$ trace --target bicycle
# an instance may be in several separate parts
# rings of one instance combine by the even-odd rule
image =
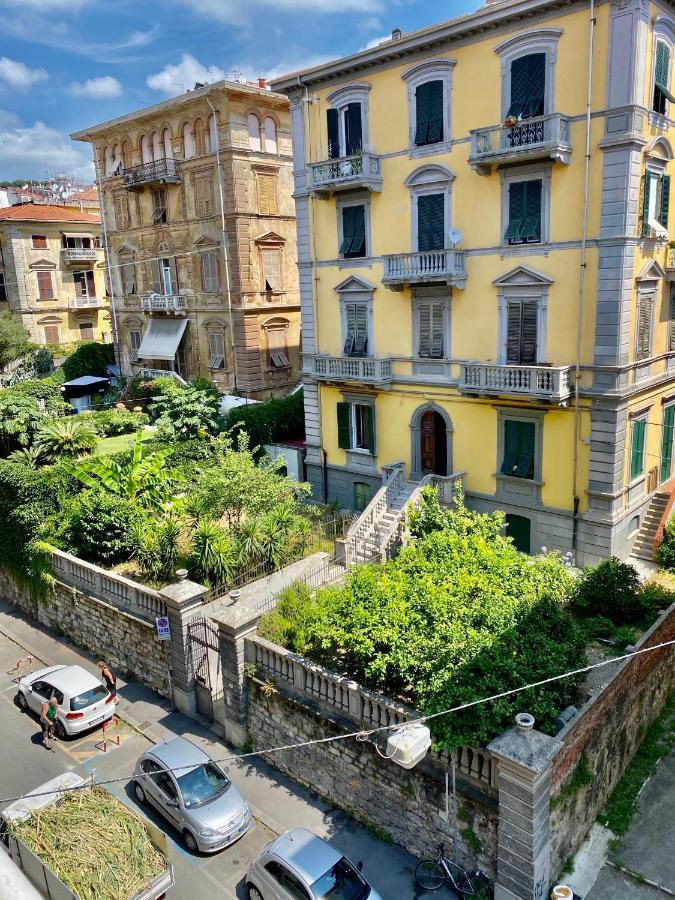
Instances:
[[[490,878],[480,870],[471,870],[467,871],[444,855],[444,848],[442,844],[436,859],[422,860],[418,865],[415,872],[415,878],[418,885],[426,890],[436,890],[447,883],[455,893],[461,897],[474,898],[478,900],[492,900],[495,892]]]

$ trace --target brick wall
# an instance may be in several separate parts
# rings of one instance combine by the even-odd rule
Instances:
[[[452,819],[452,797],[450,793],[450,822],[446,823],[441,817],[446,807],[444,775],[439,772],[433,775],[428,766],[407,771],[379,757],[372,744],[346,739],[266,756],[270,763],[366,824],[385,832],[397,843],[416,856],[432,856],[442,842],[451,853],[453,828]],[[249,736],[255,748],[275,746],[353,732],[354,725],[327,714],[311,703],[287,696],[272,686],[250,677],[248,699],[248,726]],[[460,838],[459,843],[460,854],[467,865],[477,865],[494,876],[497,847],[497,816],[496,802],[479,791],[464,785],[458,798]]]
[[[564,744],[553,765],[551,788],[552,801],[552,872],[558,872],[567,858],[576,852],[636,751],[647,728],[657,716],[668,694],[675,686],[675,647],[668,647],[637,656],[617,665],[618,670],[610,681],[593,695],[580,712],[558,736]],[[653,646],[675,639],[675,603],[643,637],[638,645],[639,649]],[[563,790],[573,777],[583,755],[592,774],[592,780],[571,793]]]
[[[76,645],[110,661],[120,673],[139,682],[166,697],[170,696],[168,681],[168,665],[165,645],[156,638],[154,626],[97,598],[87,595],[76,589],[57,582],[55,591],[38,605],[31,597],[27,589],[20,587],[4,572],[0,569],[0,596],[30,616]]]

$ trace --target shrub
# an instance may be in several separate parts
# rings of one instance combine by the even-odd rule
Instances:
[[[611,558],[600,563],[596,568],[586,567],[575,585],[573,597],[573,609],[583,616],[603,616],[609,618],[616,624],[630,624],[642,621],[644,612],[641,601],[641,583],[638,573],[634,567],[615,558]]]
[[[204,377],[198,376],[190,379],[190,386],[198,390],[211,394],[215,399],[220,399],[221,393],[211,380]]]
[[[0,314],[0,371],[9,363],[22,356],[29,348],[30,336],[19,316],[3,310]]]
[[[137,561],[144,575],[156,580],[170,578],[174,575],[178,564],[179,550],[178,546],[181,533],[180,521],[173,516],[169,516],[158,526],[154,523],[140,523],[134,527],[132,533],[133,555]]]
[[[165,441],[158,438],[144,442],[145,449],[149,452],[157,450],[169,450],[171,455],[171,466],[177,468],[186,467],[190,472],[194,472],[194,463],[210,461],[214,453],[213,443],[208,439],[190,439],[178,442]]]
[[[44,421],[44,415],[34,397],[19,395],[9,389],[0,392],[0,445],[3,455],[7,455],[14,450],[27,446],[31,442],[36,431]]]
[[[316,622],[320,619],[321,613],[320,601],[307,585],[300,583],[292,584],[282,592],[275,608],[262,619],[258,628],[259,636],[304,655],[309,647]]]
[[[124,410],[110,409],[91,412],[84,414],[86,422],[95,429],[96,433],[103,437],[109,437],[133,433],[143,428],[149,421],[149,417],[145,414]]]
[[[663,536],[663,538],[657,550],[656,560],[661,567],[669,571],[675,571],[675,518],[671,518],[667,524]]]
[[[114,362],[114,349],[112,344],[106,344],[93,341],[83,342],[71,355],[64,360],[61,368],[68,381],[83,376],[107,376],[107,367]]]
[[[231,409],[226,417],[225,427],[236,432],[242,429],[248,436],[250,448],[259,448],[266,444],[281,442],[285,440],[301,440],[305,437],[303,392],[300,391],[293,395],[271,400],[265,403],[242,406]]]
[[[201,519],[196,522],[192,535],[192,552],[190,560],[190,565],[195,579],[204,583],[213,585],[225,582],[232,576],[236,568],[234,553],[226,532],[218,523],[208,519]]]
[[[72,406],[63,400],[63,396],[59,386],[50,379],[29,379],[15,385],[4,392],[7,396],[21,397],[44,401],[46,413],[55,413],[64,410],[70,410]]]
[[[66,501],[50,524],[50,537],[62,548],[92,562],[115,564],[129,558],[134,548],[133,539],[134,528],[144,521],[144,514],[124,499],[102,490],[86,490],[79,495]]]
[[[180,391],[159,394],[149,408],[152,414],[157,417],[156,423],[159,429],[160,435],[171,440],[181,441],[196,438],[202,439],[210,435],[214,435],[221,430],[222,424],[217,401],[211,393],[189,387]]]
[[[46,459],[53,461],[62,458],[71,458],[80,456],[91,451],[97,442],[97,433],[87,422],[75,417],[59,419],[43,424],[35,435],[35,444],[42,452]]]
[[[659,611],[668,609],[675,600],[675,592],[656,582],[649,582],[643,586],[640,596],[640,603],[643,610],[643,614],[646,622],[649,623],[655,618]]]

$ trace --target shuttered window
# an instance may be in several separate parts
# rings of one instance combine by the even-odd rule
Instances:
[[[36,274],[38,294],[38,300],[54,299],[53,279],[51,271],[37,271]]]
[[[44,325],[44,331],[45,343],[50,344],[57,344],[60,342],[60,338],[59,329],[58,325]]]
[[[443,103],[444,85],[442,80],[433,80],[419,85],[416,89],[415,96],[416,115],[415,146],[423,146],[443,141]]]
[[[340,248],[341,255],[345,258],[365,257],[366,253],[365,228],[365,206],[361,205],[342,206],[342,242]]]
[[[202,263],[202,285],[204,292],[211,293],[216,293],[219,289],[219,282],[217,256],[214,251],[207,251],[202,254],[201,265]]]
[[[345,324],[346,332],[343,353],[347,356],[366,356],[368,349],[368,306],[364,303],[345,303]]]
[[[670,73],[671,51],[668,45],[662,41],[657,41],[656,46],[654,68],[654,77],[653,110],[662,115],[666,113],[666,101],[675,102],[675,99],[670,91]]]
[[[127,257],[120,257],[120,269],[122,288],[124,294],[128,296],[135,294],[135,264]]]
[[[222,332],[208,332],[209,357],[208,366],[209,369],[220,369],[224,367],[224,340]]]
[[[331,159],[339,158],[340,154],[339,137],[339,114],[337,109],[330,109],[326,110],[327,122],[327,138],[328,158]]]
[[[258,199],[258,207],[260,215],[268,216],[277,215],[277,203],[276,176],[268,174],[263,174],[257,173]]]
[[[417,202],[418,250],[424,251],[442,250],[445,245],[445,194],[418,195]]]
[[[636,360],[642,360],[648,358],[651,353],[651,339],[652,323],[653,301],[648,298],[640,298],[638,301],[636,314],[637,318],[636,323],[636,352],[635,356]]]
[[[375,453],[375,430],[374,409],[369,405],[340,402],[337,407],[338,443],[339,448],[349,450],[360,449]]]
[[[128,201],[126,196],[119,196],[115,198],[115,221],[117,230],[126,230],[129,226],[129,214]]]
[[[543,115],[544,109],[546,58],[545,53],[536,53],[521,57],[513,61],[511,65],[511,102],[507,115],[520,119]]]
[[[358,153],[362,150],[362,110],[361,103],[354,102],[348,104],[343,114],[346,150],[346,155],[350,155]]]
[[[509,221],[504,237],[505,241],[511,244],[530,242],[540,242],[541,236],[542,180],[537,180],[514,182],[509,185]]]
[[[506,364],[532,365],[537,363],[538,302],[534,301],[508,300],[506,310],[507,314],[506,333]]]
[[[135,361],[137,358],[137,353],[140,347],[141,341],[141,331],[132,328],[128,333],[131,361]]]
[[[664,482],[670,479],[672,468],[673,442],[675,423],[675,403],[664,408],[663,413],[660,476],[660,481]]]
[[[32,249],[47,249],[48,247],[47,237],[43,235],[32,235]]]
[[[282,256],[280,248],[267,248],[261,250],[261,258],[263,291],[268,292],[278,292],[282,291]]]
[[[199,218],[211,216],[213,212],[213,208],[212,183],[210,178],[198,178],[195,184],[196,213]]]
[[[666,237],[668,228],[670,184],[670,176],[648,171],[643,176],[641,187],[641,217],[640,234],[644,237]]]
[[[151,282],[153,292],[165,295],[175,295],[178,291],[175,263],[174,259],[165,258],[151,260]]]
[[[444,354],[444,332],[445,304],[440,302],[419,302],[418,307],[418,317],[419,339],[418,356],[424,358],[442,358]]]
[[[675,288],[671,290],[670,303],[669,341],[669,351],[675,351]]]
[[[93,271],[83,271],[74,274],[75,291],[76,297],[81,297],[83,298],[95,296],[95,288],[94,275]]]
[[[167,191],[163,188],[152,190],[153,216],[153,224],[167,224]]]
[[[535,423],[516,420],[504,420],[504,449],[501,473],[509,476],[532,479],[534,475],[535,431]]]
[[[630,479],[632,480],[643,474],[644,470],[645,443],[646,425],[646,419],[637,419],[632,422],[631,443],[630,470]]]
[[[90,323],[79,323],[80,340],[93,340],[95,335],[94,334],[94,328],[93,323],[89,322]]]
[[[266,328],[270,365],[274,368],[281,368],[288,367],[290,364],[287,353],[286,339],[287,335],[287,327]]]

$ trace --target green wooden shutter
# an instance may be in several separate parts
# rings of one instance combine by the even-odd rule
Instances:
[[[633,421],[632,432],[631,451],[630,476],[632,480],[636,478],[642,474],[644,466],[644,449],[645,429],[646,421],[643,419]]]
[[[521,346],[520,357],[521,364],[529,365],[533,365],[537,363],[537,341],[538,319],[538,303],[535,301],[522,302]]]
[[[431,324],[432,312],[431,310],[432,304],[426,302],[418,304],[419,324],[419,342],[418,357],[428,358],[431,354]]]
[[[442,81],[439,80],[428,83],[429,106],[429,121],[427,133],[427,144],[436,143],[443,140],[443,100],[444,86]]]
[[[365,256],[365,207],[362,205],[352,207],[353,213],[353,239],[349,255],[355,257],[360,257]]]
[[[362,110],[361,103],[356,102],[348,104],[345,120],[346,142],[346,155],[356,154],[362,150]]]
[[[354,350],[354,354],[360,356],[367,354],[368,342],[368,309],[364,303],[354,304],[355,335]]]
[[[337,402],[337,409],[338,446],[341,449],[351,449],[350,407],[350,404],[345,402]]]
[[[353,353],[356,336],[356,315],[355,304],[346,304],[345,307],[346,331],[345,342],[343,349],[344,355],[348,356]]]
[[[350,206],[346,206],[341,209],[342,219],[342,243],[340,247],[340,254],[347,257],[350,253],[354,237],[354,211],[356,207]]]
[[[354,509],[358,512],[362,512],[368,505],[372,497],[372,491],[370,485],[364,482],[354,482],[353,486],[354,502]]]
[[[669,351],[675,351],[675,288],[671,288],[670,305],[669,339]]]
[[[519,477],[532,479],[534,476],[535,431],[535,424],[532,422],[520,422],[520,441],[515,474]]]
[[[417,87],[415,93],[416,119],[415,144],[421,146],[428,143],[428,134],[431,115],[431,97],[430,86],[431,82],[425,82]]]
[[[637,311],[637,325],[636,358],[639,360],[647,358],[650,354],[651,350],[651,334],[652,304],[650,300],[644,299],[638,302]]]
[[[431,343],[430,354],[432,358],[442,358],[444,346],[444,317],[445,307],[443,303],[433,303],[431,306]]]
[[[445,194],[433,194],[431,195],[422,195],[417,198],[418,230],[418,251],[430,251],[443,249],[445,245]]]
[[[505,515],[506,535],[512,539],[515,549],[523,553],[530,554],[531,540],[530,534],[531,530],[531,525],[530,520],[526,517],[510,514]]]
[[[524,239],[541,240],[541,212],[542,184],[541,180],[531,180],[523,183],[524,195],[524,199],[523,204],[525,217],[520,232],[520,237]]]
[[[661,457],[660,482],[664,482],[670,479],[672,470],[673,432],[675,424],[675,403],[664,408],[663,418]]]
[[[670,176],[664,174],[661,178],[661,192],[659,217],[659,221],[662,226],[667,229],[668,225],[669,200],[670,184]]]
[[[328,152],[328,157],[332,159],[340,157],[339,136],[339,112],[335,109],[327,109],[326,113],[327,117],[327,130]]]
[[[504,447],[502,468],[501,473],[505,475],[513,475],[515,474],[520,444],[520,427],[522,423],[514,420],[504,420]]]
[[[543,114],[544,108],[546,61],[546,56],[542,52],[521,57],[513,61],[511,65],[511,101],[507,116],[513,116],[517,118],[525,118]]]
[[[669,85],[668,82],[669,70],[670,52],[668,46],[664,42],[658,41],[656,47],[655,71],[654,76],[655,84],[663,91],[668,90]]]
[[[364,410],[365,426],[368,444],[368,449],[371,454],[374,454],[375,450],[375,423],[374,408],[369,406],[364,406],[363,409]]]
[[[649,223],[649,209],[650,195],[652,187],[652,179],[649,173],[645,173],[643,176],[643,188],[642,193],[643,197],[642,210],[642,224],[641,233],[643,237],[649,236],[651,231]]]
[[[158,259],[151,259],[151,277],[152,291],[156,293],[164,293],[162,286],[162,280],[160,268],[160,263]]]
[[[509,222],[504,237],[505,240],[514,241],[519,239],[525,216],[525,204],[526,200],[525,191],[525,182],[514,182],[509,185]]]
[[[521,347],[522,317],[522,303],[519,301],[508,301],[506,311],[507,315],[506,332],[506,360],[507,364],[518,364],[522,361],[520,357]]]

